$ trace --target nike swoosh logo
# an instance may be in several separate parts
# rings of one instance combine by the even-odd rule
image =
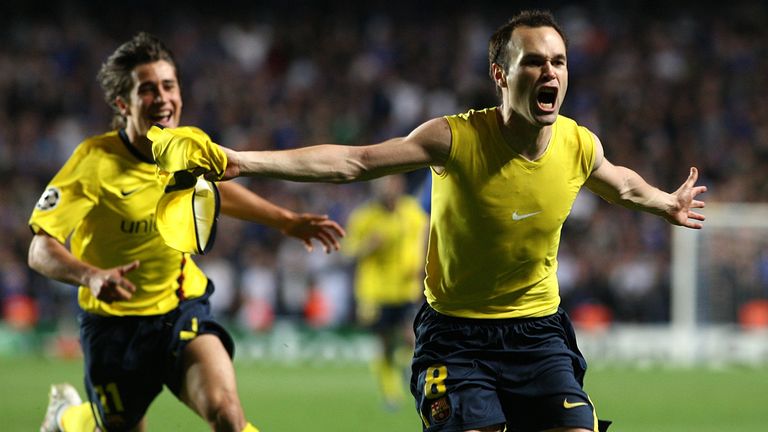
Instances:
[[[123,197],[126,197],[132,194],[138,190],[140,189],[138,188],[136,188],[131,190],[125,191],[127,190],[121,190],[121,193]]]
[[[512,220],[517,221],[522,220],[536,215],[542,212],[543,211],[539,211],[530,213],[522,214],[518,214],[516,210],[512,215]]]
[[[567,398],[565,398],[563,403],[563,407],[566,409],[570,409],[575,408],[581,406],[585,406],[588,404],[585,402],[578,402],[572,403],[568,402]]]

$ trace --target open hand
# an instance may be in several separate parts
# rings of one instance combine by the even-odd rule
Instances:
[[[339,224],[334,221],[329,219],[327,215],[320,215],[308,213],[301,213],[282,230],[284,234],[300,239],[304,244],[307,251],[311,252],[313,249],[312,239],[318,240],[323,246],[324,251],[328,253],[341,248],[338,239],[345,235],[345,231]]]
[[[99,300],[108,303],[115,301],[120,301],[129,300],[135,292],[136,288],[131,281],[123,276],[139,267],[139,261],[137,260],[129,264],[105,270],[98,270],[91,275],[88,280],[88,285],[93,295]]]
[[[681,226],[694,229],[701,229],[703,225],[697,221],[705,221],[704,215],[692,210],[693,209],[705,207],[705,202],[694,198],[701,193],[706,192],[707,186],[695,186],[698,176],[698,171],[695,167],[691,167],[688,179],[672,194],[676,199],[676,206],[667,213],[666,218],[670,223]]]

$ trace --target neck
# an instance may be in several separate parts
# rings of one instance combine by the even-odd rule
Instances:
[[[143,156],[150,161],[154,159],[152,151],[152,144],[150,140],[144,135],[136,132],[135,128],[131,128],[130,125],[124,129],[125,130],[130,142],[129,144],[133,147]]]
[[[552,133],[552,125],[539,126],[531,124],[516,112],[511,109],[506,108],[502,105],[497,111],[497,117],[501,134],[507,144],[516,152],[525,158],[534,161],[541,157],[547,149]]]

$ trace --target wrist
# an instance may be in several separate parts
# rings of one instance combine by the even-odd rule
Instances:
[[[286,209],[282,209],[279,221],[278,227],[281,231],[285,233],[295,224],[299,217],[298,213]]]

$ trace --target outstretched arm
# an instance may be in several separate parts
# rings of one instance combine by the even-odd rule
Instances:
[[[234,182],[220,182],[218,186],[221,196],[221,211],[225,214],[240,219],[260,223],[279,230],[286,235],[294,237],[302,241],[309,252],[313,250],[312,239],[317,240],[321,243],[325,252],[329,253],[340,248],[339,238],[345,235],[343,228],[337,223],[326,216],[309,213],[297,213],[277,205],[263,198],[244,187]]]
[[[328,144],[318,145],[283,151],[250,151],[238,152],[224,148],[228,160],[223,179],[228,179],[240,176],[264,176],[294,181],[343,183],[366,180],[400,172],[404,172],[427,166],[443,166],[448,159],[451,142],[451,134],[447,121],[443,118],[436,118],[426,122],[405,137],[394,138],[381,143],[363,146],[351,146]]]
[[[705,221],[705,216],[693,210],[705,206],[704,202],[696,199],[697,195],[706,191],[706,186],[695,186],[698,179],[698,170],[693,166],[686,181],[674,192],[668,193],[650,185],[636,172],[628,168],[614,165],[604,158],[603,148],[598,138],[594,137],[596,145],[596,156],[594,169],[586,184],[588,188],[609,202],[619,204],[625,207],[655,214],[662,217],[672,224],[694,229],[702,229],[702,224],[698,221]]]

